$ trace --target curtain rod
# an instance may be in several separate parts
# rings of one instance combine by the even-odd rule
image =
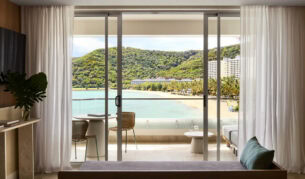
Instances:
[[[240,6],[75,6],[75,11],[78,12],[87,12],[96,11],[103,12],[107,11],[120,12],[171,12],[175,11],[180,12],[193,12],[212,11],[210,10],[217,11],[238,11],[240,10]]]
[[[75,6],[75,9],[96,9],[94,10],[101,9],[203,9],[201,10],[208,9],[232,9],[237,10],[235,9],[240,9],[240,6]]]

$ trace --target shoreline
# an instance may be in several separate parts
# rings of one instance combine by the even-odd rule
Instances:
[[[132,90],[128,90],[131,91],[143,92],[146,93],[155,94],[165,98],[192,98],[197,99],[201,98],[202,99],[204,97],[198,96],[187,96],[175,94],[167,93],[169,92],[155,91],[150,91]],[[238,112],[230,112],[228,109],[227,100],[221,100],[220,105],[220,115],[221,117],[230,118],[234,118],[238,119]],[[187,106],[200,110],[200,112],[203,112],[203,101],[201,100],[193,100],[187,99],[189,100],[177,100],[181,103]],[[217,100],[215,99],[209,99],[208,102],[208,111],[209,117],[217,118]]]
[[[129,89],[123,89],[123,91],[128,91],[139,92],[149,94],[154,94],[159,96],[162,98],[193,98],[197,100],[194,100],[189,99],[187,100],[176,100],[179,102],[189,107],[194,108],[200,110],[203,114],[203,101],[197,99],[204,98],[201,96],[189,96],[174,94],[168,93],[170,92],[156,91],[148,91]],[[221,100],[220,105],[220,115],[222,119],[222,117],[229,118],[234,118],[238,119],[238,112],[230,112],[228,109],[227,101],[231,101],[229,100]],[[208,111],[209,117],[217,118],[217,100],[215,99],[209,99],[208,102]],[[93,88],[95,89],[86,89],[88,90],[82,89],[72,89],[72,91],[102,91],[106,89],[97,89]],[[109,89],[112,90],[116,90],[114,89]]]

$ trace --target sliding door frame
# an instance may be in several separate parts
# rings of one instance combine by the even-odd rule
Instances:
[[[108,107],[109,103],[108,101],[109,99],[109,88],[108,90],[109,85],[108,83],[109,77],[109,73],[108,75],[109,70],[108,45],[108,36],[109,38],[108,29],[108,13],[105,17],[105,161],[108,161],[108,157],[109,153],[108,148],[109,150],[108,146],[109,142],[108,143],[109,132],[108,128],[109,124],[108,122],[109,106]]]
[[[207,54],[208,50],[208,18],[207,13],[203,13],[203,57],[203,68],[204,66],[203,75],[203,82],[204,80],[203,87],[204,91],[203,92],[204,99],[203,100],[203,124],[203,160],[208,160],[208,52]]]
[[[117,161],[122,161],[122,13],[118,12],[120,13],[115,13],[113,16],[117,17],[117,97],[119,101],[118,102],[119,105],[117,105]]]
[[[203,81],[204,79],[203,88],[204,89],[203,96],[203,135],[204,133],[203,142],[203,160],[208,160],[208,89],[208,28],[209,24],[208,23],[209,17],[217,17],[217,160],[220,161],[220,145],[221,141],[220,130],[220,110],[221,84],[220,73],[221,75],[220,66],[220,46],[221,34],[220,30],[221,24],[221,17],[240,17],[240,10],[225,10],[221,11],[215,10],[178,10],[123,10],[109,11],[105,10],[95,11],[85,11],[75,12],[75,17],[105,17],[105,116],[105,160],[108,161],[108,115],[109,111],[108,106],[109,105],[108,100],[113,98],[109,98],[108,83],[108,21],[108,17],[117,17],[117,95],[120,104],[117,108],[118,127],[117,134],[117,161],[122,161],[122,121],[121,123],[122,115],[122,14],[124,13],[173,13],[198,12],[203,14],[203,63],[204,67],[203,74]],[[159,99],[149,99],[152,100],[161,100]],[[124,99],[125,100],[129,100],[128,98]],[[134,100],[131,97],[130,100]],[[147,100],[146,98],[141,100]]]
[[[108,161],[109,157],[109,149],[108,144],[109,144],[108,140],[109,134],[108,128],[109,124],[108,120],[109,108],[109,99],[114,99],[109,97],[109,82],[108,84],[109,76],[109,48],[108,44],[109,40],[109,17],[117,17],[117,97],[119,105],[117,105],[117,128],[118,126],[117,135],[117,161],[121,161],[122,159],[122,119],[122,64],[122,12],[96,12],[94,13],[75,13],[74,17],[104,17],[105,21],[105,35],[105,71],[104,75],[105,79],[105,98],[100,98],[105,100],[105,140],[105,161]]]
[[[204,33],[203,31],[204,37],[204,51],[203,49],[204,57],[204,87],[203,85],[204,93],[204,118],[203,120],[204,126],[203,130],[204,134],[203,152],[204,154],[203,156],[204,160],[208,160],[208,105],[208,42],[209,42],[208,38],[209,34],[208,31],[209,25],[208,21],[210,17],[216,17],[217,19],[217,74],[217,139],[216,137],[217,145],[217,161],[220,161],[220,155],[221,131],[220,127],[221,127],[220,105],[221,99],[221,63],[220,59],[221,49],[221,18],[224,17],[240,17],[240,12],[205,12],[204,15]]]
[[[109,155],[108,139],[109,135],[108,126],[108,116],[109,110],[108,112],[109,98],[109,86],[108,82],[109,78],[108,77],[109,68],[108,47],[109,29],[108,23],[109,17],[116,17],[117,19],[117,95],[115,101],[116,99],[117,115],[117,161],[122,161],[122,13],[118,12],[112,13],[111,12],[106,14],[105,21],[105,130],[105,161],[108,161]]]

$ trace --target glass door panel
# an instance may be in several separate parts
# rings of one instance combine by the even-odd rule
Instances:
[[[106,135],[108,136],[106,140],[107,142],[106,148],[108,149],[108,161],[122,161],[122,130],[121,122],[122,100],[121,102],[122,94],[122,77],[121,73],[122,73],[121,67],[122,55],[122,33],[121,35],[122,30],[121,15],[119,14],[110,14],[107,19],[106,26],[107,26],[106,35],[107,41],[108,63],[107,77],[108,79],[108,106],[109,114],[108,121],[106,125],[109,129]]]
[[[72,110],[73,120],[89,121],[89,126],[86,135],[96,136],[97,146],[94,137],[88,140],[87,149],[87,160],[97,160],[97,152],[100,160],[112,160],[114,161],[121,160],[121,132],[113,131],[109,133],[109,128],[114,127],[120,128],[121,100],[115,101],[115,98],[121,94],[122,87],[121,82],[121,56],[122,52],[121,47],[121,18],[120,14],[110,14],[107,13],[103,14],[77,14],[74,24],[73,55],[74,58],[72,63],[73,73]],[[79,142],[72,150],[71,161],[85,161],[86,142]],[[74,124],[73,133],[77,132]],[[106,115],[101,117],[91,115]],[[95,117],[95,120],[90,119]],[[98,120],[96,118],[102,118]]]
[[[238,122],[239,100],[239,91],[240,63],[240,17],[230,17],[222,16],[220,19],[220,38],[221,46],[220,53],[221,57],[220,68],[220,82],[221,86],[220,105],[220,119],[221,133],[222,139],[220,147],[220,160],[235,160],[237,159],[236,155],[238,151],[237,149],[238,143]]]
[[[203,55],[203,37],[202,33],[203,23],[203,13],[162,12],[164,13],[138,13],[134,14],[130,13],[123,14],[123,21],[124,26],[123,31],[123,90],[123,110],[129,112],[134,112],[136,115],[134,131],[135,130],[137,145],[136,147],[132,130],[127,132],[128,139],[127,152],[123,152],[124,160],[136,160],[183,161],[202,160],[202,145],[194,152],[192,149],[192,134],[200,135],[202,144],[203,114],[203,65],[202,61]],[[127,141],[123,132],[123,142]]]
[[[216,161],[217,159],[217,147],[218,143],[217,139],[219,135],[217,129],[218,122],[217,109],[217,74],[218,67],[217,56],[217,45],[218,40],[217,35],[218,30],[217,27],[217,17],[208,17],[208,80],[208,134],[208,160],[212,161]]]
[[[207,25],[205,37],[207,37],[208,44],[207,51],[205,54],[208,60],[207,64],[208,66],[208,91],[207,89],[208,97],[208,131],[213,134],[208,140],[208,160],[235,160],[236,149],[238,137],[238,128],[237,124],[238,116],[239,76],[239,70],[240,66],[239,59],[239,19],[238,14],[206,13],[207,19],[206,17],[205,25]]]
[[[74,162],[81,162],[85,160],[86,148],[87,145],[87,160],[97,160],[97,152],[100,160],[104,160],[105,154],[105,123],[103,120],[99,121],[88,120],[90,114],[105,114],[105,90],[106,82],[104,77],[105,63],[104,43],[105,39],[104,25],[105,19],[104,15],[97,17],[75,17],[75,23],[73,41],[73,53],[72,70],[73,74],[72,85],[73,86],[72,93],[72,110],[73,122],[72,133],[77,134],[81,129],[76,124],[78,121],[83,122],[88,121],[89,125],[88,126],[87,135],[95,135],[97,140],[93,138],[89,139],[86,146],[86,141],[80,142],[76,142],[78,138],[73,138],[74,142],[72,142],[71,161]],[[88,36],[91,27],[90,25],[95,23],[99,24],[102,30]]]

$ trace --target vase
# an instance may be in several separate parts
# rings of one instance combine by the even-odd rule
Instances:
[[[26,121],[30,120],[30,110],[23,110],[22,113],[22,120]]]

